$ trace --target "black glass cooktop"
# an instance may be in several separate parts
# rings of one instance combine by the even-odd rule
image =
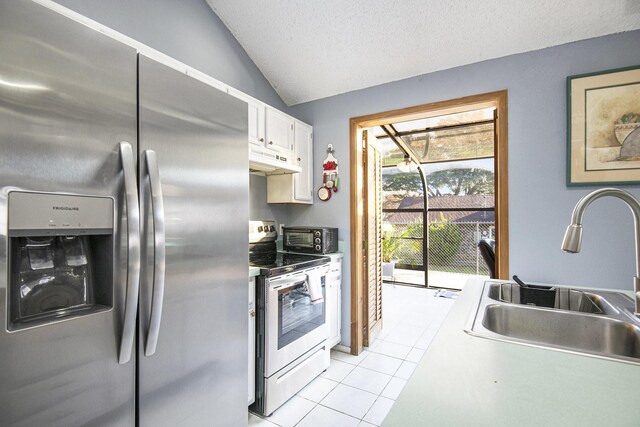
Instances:
[[[260,267],[262,275],[269,276],[279,275],[306,268],[322,265],[330,262],[330,257],[322,256],[299,254],[275,251],[275,245],[272,250],[265,250],[250,244],[250,252],[249,265],[252,267]]]

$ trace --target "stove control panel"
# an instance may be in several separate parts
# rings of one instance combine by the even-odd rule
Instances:
[[[249,242],[253,243],[271,241],[275,241],[277,237],[276,221],[249,221]]]

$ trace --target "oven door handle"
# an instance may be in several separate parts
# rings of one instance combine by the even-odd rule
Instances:
[[[307,273],[303,273],[293,276],[287,279],[279,279],[271,280],[269,286],[271,290],[286,289],[294,286],[297,284],[307,281]],[[321,277],[327,275],[329,271],[329,265],[311,271],[317,272]],[[324,283],[322,286],[325,287]]]
[[[287,289],[295,286],[299,284],[307,281],[307,274],[297,276],[287,279],[282,279],[282,281],[277,281],[276,283],[270,282],[270,289],[273,290]]]

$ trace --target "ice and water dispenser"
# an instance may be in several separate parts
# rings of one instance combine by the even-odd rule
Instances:
[[[113,263],[114,203],[113,198],[14,191],[8,194],[8,210],[9,266],[8,331],[17,330],[109,309],[113,306]]]

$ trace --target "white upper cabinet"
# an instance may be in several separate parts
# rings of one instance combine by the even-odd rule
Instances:
[[[267,203],[274,203],[313,204],[313,128],[309,125],[294,119],[294,144],[293,163],[301,168],[301,172],[293,174],[276,174],[268,175],[267,180]]]
[[[254,99],[248,100],[248,118],[249,122],[248,131],[248,136],[249,142],[257,145],[264,146],[265,144],[265,104]]]
[[[247,103],[248,107],[248,129],[249,153],[249,166],[251,171],[264,173],[269,176],[274,175],[279,178],[268,180],[268,203],[313,203],[312,157],[313,153],[312,136],[312,127],[236,89],[229,87],[227,93]]]
[[[295,158],[297,165],[301,167],[302,172],[293,175],[294,199],[297,201],[312,203],[313,199],[312,191],[313,179],[313,141],[312,136],[313,128],[305,123],[295,120],[294,129]]]
[[[250,143],[262,146],[265,146],[265,110],[266,104],[233,88],[229,88],[228,93],[233,96],[248,103],[248,139]]]
[[[294,151],[294,118],[269,106],[266,106],[265,117],[265,125],[266,147],[275,150],[290,153]]]

